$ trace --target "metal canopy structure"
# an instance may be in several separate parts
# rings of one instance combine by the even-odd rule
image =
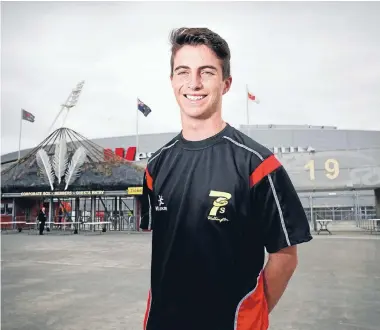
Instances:
[[[90,141],[77,132],[67,128],[59,128],[52,133],[18,162],[3,170],[1,174],[2,178],[1,187],[2,197],[64,197],[99,196],[106,195],[110,196],[141,195],[142,188],[144,168],[122,158]]]

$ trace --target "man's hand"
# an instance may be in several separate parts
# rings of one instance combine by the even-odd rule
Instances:
[[[280,299],[284,292],[290,279],[294,272],[297,266],[298,261],[297,256],[297,246],[292,246],[283,249],[275,253],[269,254],[269,258],[264,270],[264,286],[265,294],[268,305],[268,312],[270,313],[276,305]]]

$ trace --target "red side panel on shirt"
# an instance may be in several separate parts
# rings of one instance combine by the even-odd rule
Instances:
[[[149,289],[149,293],[148,296],[146,309],[143,325],[143,330],[146,330],[147,326],[147,323],[149,315],[151,302],[151,292]]]
[[[236,330],[267,330],[269,326],[269,317],[267,303],[265,296],[264,287],[264,281],[263,274],[261,271],[258,281],[257,285],[254,291],[244,298],[244,299],[239,306],[237,311],[235,320],[236,324]]]

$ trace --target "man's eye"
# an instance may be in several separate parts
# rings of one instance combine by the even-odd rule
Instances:
[[[214,75],[214,73],[210,71],[203,71],[202,74],[210,75]]]
[[[183,71],[182,72],[178,72],[178,75],[183,75],[188,73],[184,71]]]

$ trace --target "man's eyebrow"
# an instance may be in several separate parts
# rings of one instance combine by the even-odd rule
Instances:
[[[200,69],[211,69],[217,71],[217,68],[211,65],[204,65],[206,66],[201,66]]]
[[[182,69],[190,69],[190,67],[182,65],[181,65],[177,67],[173,70],[176,71]]]
[[[200,70],[205,69],[211,69],[217,71],[217,68],[211,65],[207,65],[199,67]],[[182,69],[188,69],[186,70],[190,69],[190,67],[183,65],[179,65],[181,66],[176,67],[174,71],[176,71]]]

